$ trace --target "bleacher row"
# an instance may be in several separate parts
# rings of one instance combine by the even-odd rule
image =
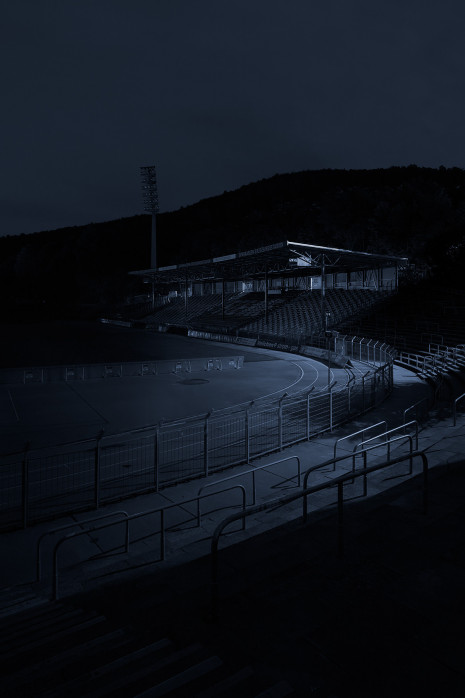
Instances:
[[[317,332],[322,329],[321,306],[321,292],[314,291],[300,296],[280,307],[274,312],[269,314],[267,323],[263,317],[247,325],[245,329],[251,332],[275,334],[280,335],[305,333],[309,334]],[[341,321],[358,313],[364,308],[371,307],[381,299],[385,297],[385,291],[369,291],[360,289],[349,291],[338,289],[327,289],[326,294],[325,310],[330,313],[328,320],[328,327],[337,326]]]
[[[188,297],[187,305],[182,297],[174,298],[167,304],[143,318],[145,323],[155,326],[164,324],[208,330],[233,330],[243,329],[249,332],[281,335],[286,334],[314,333],[322,330],[321,307],[321,291],[288,291],[278,294],[269,294],[268,299],[267,317],[265,319],[265,305],[264,294],[259,292],[225,294],[224,303],[225,312],[223,317],[221,294]],[[330,289],[326,290],[326,310],[330,313],[328,326],[333,326],[380,301],[386,295],[386,291]]]
[[[424,284],[419,287],[407,287],[394,294],[389,292],[366,289],[326,289],[325,311],[329,312],[328,326],[345,334],[376,339],[390,344],[400,351],[416,351],[425,349],[431,343],[456,346],[465,342],[465,293],[431,284]],[[274,335],[278,336],[312,334],[320,332],[323,328],[321,309],[321,294],[320,290],[306,291],[295,290],[268,295],[268,310],[266,319],[264,293],[258,292],[225,294],[223,317],[221,293],[189,297],[187,307],[183,297],[177,297],[144,317],[143,321],[149,326],[171,325],[209,331],[235,332],[241,330],[245,333]]]
[[[400,351],[422,351],[431,343],[455,346],[465,343],[465,293],[432,284],[426,284],[419,288],[403,288],[394,296],[385,300],[377,309],[367,309],[355,318],[343,320],[338,329],[344,333],[386,341]]]

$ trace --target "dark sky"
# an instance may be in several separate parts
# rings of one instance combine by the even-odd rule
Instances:
[[[10,0],[2,6],[0,54],[2,70],[0,236],[114,219],[143,212],[139,166],[156,164],[161,211],[172,210],[274,174],[320,168],[371,168],[413,164],[434,167],[465,166],[465,75],[464,6],[462,0],[150,0]]]

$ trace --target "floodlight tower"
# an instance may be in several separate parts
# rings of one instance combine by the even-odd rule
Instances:
[[[152,215],[151,255],[150,262],[150,267],[153,269],[157,268],[157,256],[156,233],[156,217],[159,210],[158,194],[156,174],[156,170],[155,166],[144,166],[140,168],[142,180],[142,194],[144,201],[144,209]]]

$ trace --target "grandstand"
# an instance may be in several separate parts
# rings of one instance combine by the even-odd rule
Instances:
[[[420,351],[432,343],[454,346],[465,343],[465,292],[458,289],[444,287],[428,280],[414,285],[409,285],[400,289],[398,294],[390,298],[385,298],[382,304],[377,307],[375,312],[370,307],[356,317],[345,319],[341,324],[341,331],[357,334],[359,336],[368,336],[388,342],[399,350]]]
[[[415,299],[399,289],[398,276],[408,260],[287,242],[248,253],[167,268],[134,272],[158,289],[149,308],[138,314],[128,307],[126,319],[156,330],[177,332],[258,347],[268,346],[325,359],[331,338],[329,361],[349,357],[345,386],[325,385],[316,398],[311,389],[217,412],[143,429],[71,448],[65,460],[59,450],[35,458],[40,467],[30,470],[31,454],[27,451],[10,463],[9,487],[15,487],[20,524],[43,522],[39,494],[50,516],[72,512],[62,507],[66,494],[86,496],[84,509],[103,507],[99,512],[70,516],[54,529],[53,563],[44,582],[37,553],[38,582],[23,587],[20,599],[11,594],[12,608],[0,639],[4,648],[5,695],[122,695],[218,696],[355,695],[427,695],[429,687],[447,691],[463,673],[455,636],[444,631],[447,622],[457,631],[461,617],[447,600],[462,596],[462,575],[457,582],[459,509],[448,517],[454,492],[451,483],[435,482],[434,514],[426,524],[427,486],[426,445],[418,452],[418,421],[405,419],[418,400],[428,400],[428,386],[404,371],[403,386],[389,406],[389,418],[401,416],[399,426],[389,430],[381,403],[392,394],[393,346],[462,339],[464,298],[435,290],[426,304],[424,290]],[[232,535],[238,546],[223,544],[218,588],[216,545],[225,522],[243,517],[243,527]],[[336,540],[342,553],[343,485],[356,488],[347,496],[349,553],[345,561],[332,555]],[[93,592],[37,607],[32,606],[51,580],[54,598],[89,589]],[[433,428],[425,439],[430,466],[443,463]],[[211,572],[211,610],[219,600],[223,616],[205,614],[206,562]],[[308,483],[315,499],[309,525],[298,522]],[[12,533],[10,551],[37,541],[30,530]],[[412,478],[412,460],[423,462],[423,509],[420,515],[418,478]],[[436,586],[445,573],[448,587],[438,612],[434,608]],[[352,433],[333,434],[333,428],[356,416],[360,422]],[[402,455],[390,461],[378,448],[403,448]],[[447,464],[457,461],[448,430]],[[365,499],[367,474],[377,496]],[[145,493],[136,501],[121,506],[120,498]],[[159,488],[183,481],[182,487],[160,493]],[[117,395],[123,368],[110,385]],[[348,449],[336,459],[336,447],[343,442]],[[452,541],[445,556],[441,536]],[[47,480],[34,479],[40,470],[47,470]],[[206,490],[216,498],[208,510]],[[44,525],[36,547],[49,532]],[[240,510],[224,519],[227,507]],[[411,570],[419,558],[420,577]],[[318,434],[310,449],[304,443]],[[142,369],[134,380],[145,381]],[[282,510],[295,504],[289,515]]]
[[[338,325],[377,303],[388,294],[397,290],[399,273],[407,267],[408,262],[406,258],[364,253],[287,241],[247,252],[191,263],[132,272],[158,289],[158,297],[153,299],[153,311],[140,318],[150,327],[170,326],[215,332],[305,336],[316,334]]]

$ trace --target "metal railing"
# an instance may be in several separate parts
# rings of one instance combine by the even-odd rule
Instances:
[[[416,448],[418,450],[419,428],[419,423],[415,420],[411,420],[411,421],[403,424],[378,435],[369,439],[364,440],[355,446],[354,451],[355,451],[360,447],[365,447],[365,445],[377,439],[384,437],[384,442],[387,446],[388,450],[387,457],[389,458],[390,453],[389,448],[390,439],[386,438],[391,434],[395,434],[401,430],[403,430],[405,435],[405,429],[408,427],[414,426],[415,430]]]
[[[456,426],[457,418],[457,404],[465,398],[465,393],[464,393],[454,399],[453,406],[453,422],[454,426]]]
[[[194,502],[198,503],[199,499],[203,499],[236,489],[240,489],[242,496],[242,507],[245,512],[246,506],[246,494],[245,489],[242,485],[238,484],[213,493],[209,493],[186,500],[161,507],[129,515],[124,519],[103,524],[71,533],[59,539],[54,546],[52,560],[52,591],[51,600],[56,600],[58,597],[58,584],[59,580],[58,567],[58,552],[63,545],[71,540],[75,540],[79,537],[107,529],[122,523],[125,523],[125,540],[124,544],[125,552],[128,553],[130,546],[130,522],[156,514],[160,514],[160,559],[162,562],[165,558],[165,539],[166,535],[165,514],[168,510],[179,507],[183,508],[187,504]],[[245,530],[245,519],[242,524],[242,530]],[[236,505],[228,504],[225,508],[229,508]],[[196,515],[192,520],[198,520]]]
[[[58,540],[53,549],[52,566],[52,600],[58,599],[58,584],[59,580],[58,565],[58,552],[65,543],[85,535],[108,529],[124,522],[125,530],[124,551],[128,554],[130,545],[129,528],[132,521],[153,515],[160,514],[160,530],[152,535],[160,534],[160,561],[165,560],[165,540],[166,534],[165,515],[168,510],[180,507],[184,508],[186,504],[197,502],[197,514],[192,516],[192,521],[196,520],[197,527],[201,526],[200,501],[236,489],[240,489],[242,496],[242,512],[247,510],[245,485],[238,484],[205,494],[201,493],[204,488],[199,489],[197,496],[187,500],[129,515],[124,512],[113,512],[99,518],[103,519],[118,514],[125,514],[125,518],[71,533]],[[308,478],[311,473],[329,464],[341,462],[359,455],[363,458],[363,472],[367,471],[368,464],[367,459],[368,453],[386,445],[385,442],[365,447],[355,454],[347,454],[334,459],[328,460],[307,469],[304,477],[303,490],[308,489]],[[203,487],[219,485],[238,477],[243,477],[262,469],[296,459],[298,463],[298,488],[301,483],[301,469],[300,460],[296,455],[288,458],[276,461],[208,484]],[[84,523],[99,519],[90,519],[59,527],[42,535],[38,543],[38,552],[41,543],[41,539],[50,534]],[[415,453],[412,449],[412,437],[408,435],[402,435],[396,440],[409,439],[410,447],[409,454],[404,458],[410,458],[410,466],[408,474],[412,475],[412,461]],[[304,521],[307,517],[307,500],[304,496]],[[252,507],[256,506],[255,485],[254,481],[254,490]],[[351,473],[352,482],[355,476],[355,464]],[[242,518],[242,530],[245,530],[245,518]],[[366,478],[364,484],[364,495],[366,495]],[[224,508],[236,506],[228,503]],[[332,480],[325,486],[329,486],[336,480]],[[385,465],[396,462],[389,460]],[[39,552],[37,558],[39,561]]]
[[[349,440],[361,434],[363,435],[367,432],[372,430],[380,426],[384,425],[387,431],[387,423],[385,419],[375,424],[365,427],[362,429],[345,436],[339,438],[335,441],[334,448],[334,460],[337,456],[337,448],[340,443],[345,440]],[[336,468],[336,464],[334,464],[334,471]]]
[[[198,497],[202,493],[204,489],[218,485],[231,480],[246,476],[250,474],[252,475],[252,504],[256,504],[256,483],[255,474],[257,471],[261,471],[276,465],[295,460],[297,461],[297,486],[300,486],[301,482],[301,459],[297,456],[291,456],[286,458],[246,470],[210,483],[207,483],[198,490]],[[200,526],[200,512],[198,522]]]
[[[431,401],[429,397],[425,397],[411,405],[404,410],[403,417],[403,421],[405,425],[406,421],[408,412],[415,412],[417,422],[421,421],[418,416],[419,412],[422,418],[424,418],[427,416]]]
[[[352,466],[351,471],[352,476],[356,470],[355,465],[357,457],[361,457],[363,461],[363,468],[369,467],[367,458],[370,453],[386,446],[385,441],[377,444],[373,444],[369,446],[365,446],[359,450],[355,450],[351,453],[329,459],[319,464],[312,466],[305,471],[303,478],[303,484],[302,486],[304,490],[308,487],[308,480],[311,474],[324,467],[333,465],[333,470],[335,464],[341,463],[350,459],[352,460]],[[408,438],[410,446],[409,454],[405,456],[411,459],[413,456],[412,445],[412,437],[409,435],[401,435],[398,439],[399,441]],[[304,520],[307,515],[306,501],[304,497]],[[390,451],[389,453],[389,457],[386,463],[392,462],[390,459]],[[410,466],[409,474],[411,474],[411,468]],[[393,439],[393,441],[397,441],[397,439]]]
[[[77,527],[97,521],[101,521],[104,519],[116,516],[122,516],[127,519],[129,515],[126,511],[115,511],[98,516],[77,521],[48,530],[39,536],[36,547],[36,581],[40,583],[42,575],[41,552],[43,542],[47,537],[71,528]]]
[[[338,336],[334,340],[334,350],[348,357],[370,363],[370,371],[363,376],[323,392],[308,391],[226,410],[147,427],[113,435],[98,434],[96,438],[46,449],[32,449],[27,447],[23,452],[2,456],[0,466],[0,529],[26,527],[37,522],[92,508],[138,494],[159,490],[169,485],[208,475],[271,453],[329,431],[374,407],[389,395],[393,386],[393,351],[386,345],[375,346],[368,340]]]
[[[304,505],[303,523],[307,522],[306,501],[309,495],[337,486],[337,548],[339,557],[343,555],[344,547],[343,508],[344,501],[343,486],[353,478],[363,477],[366,483],[367,475],[402,462],[408,458],[421,457],[422,461],[423,488],[422,495],[423,512],[426,516],[428,510],[428,460],[424,451],[415,451],[411,454],[401,456],[391,461],[365,468],[361,471],[342,475],[331,480],[308,488],[304,485],[303,489],[297,493],[286,495],[280,498],[251,507],[243,511],[229,515],[216,528],[213,534],[211,542],[210,598],[212,619],[218,619],[219,598],[218,565],[219,539],[225,528],[236,521],[261,512],[290,504],[302,498]]]

